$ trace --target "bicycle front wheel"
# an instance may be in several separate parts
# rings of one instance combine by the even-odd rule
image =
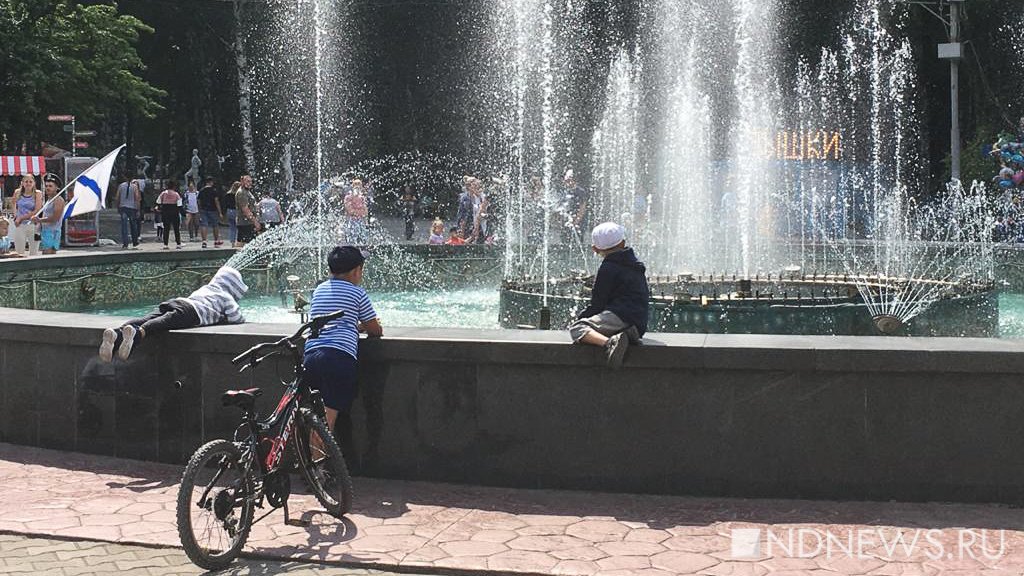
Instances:
[[[214,440],[204,445],[195,452],[185,468],[177,500],[177,526],[181,543],[188,557],[198,566],[207,570],[218,570],[226,567],[238,556],[249,534],[254,514],[254,479],[251,471],[246,471],[239,448],[233,443],[226,440]]]
[[[340,448],[324,421],[307,408],[303,408],[298,415],[294,446],[300,469],[307,484],[321,505],[333,516],[340,518],[351,510],[353,495],[353,484]]]

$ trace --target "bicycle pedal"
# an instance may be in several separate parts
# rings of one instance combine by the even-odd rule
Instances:
[[[290,518],[291,519],[286,519],[285,524],[289,526],[303,528],[309,527],[311,524],[311,522],[307,520]]]

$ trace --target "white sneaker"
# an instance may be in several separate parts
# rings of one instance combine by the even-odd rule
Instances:
[[[137,331],[132,325],[126,325],[121,328],[121,331],[123,340],[118,350],[118,357],[122,360],[127,361],[132,350]]]
[[[108,328],[104,330],[101,344],[99,348],[99,355],[101,360],[108,363],[112,361],[113,353],[113,349],[117,336],[116,330]]]

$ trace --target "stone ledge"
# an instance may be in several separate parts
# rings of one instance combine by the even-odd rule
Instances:
[[[1024,374],[1024,342],[994,339],[737,335],[648,333],[643,346],[631,348],[625,369],[689,369],[867,373],[892,372]],[[597,349],[572,345],[566,332],[386,327],[386,337],[380,341],[363,341],[366,358],[377,361],[386,360],[555,365],[593,367],[601,361]],[[98,345],[103,328],[115,326],[124,319],[95,315],[0,308],[0,330],[6,339],[45,343],[88,343]],[[229,354],[270,338],[292,333],[298,325],[249,323],[235,326],[215,326],[171,333],[170,337],[181,349]]]

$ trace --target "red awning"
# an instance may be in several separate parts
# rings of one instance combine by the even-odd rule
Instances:
[[[28,174],[37,175],[42,175],[47,173],[44,156],[0,156],[0,176],[16,176]]]

